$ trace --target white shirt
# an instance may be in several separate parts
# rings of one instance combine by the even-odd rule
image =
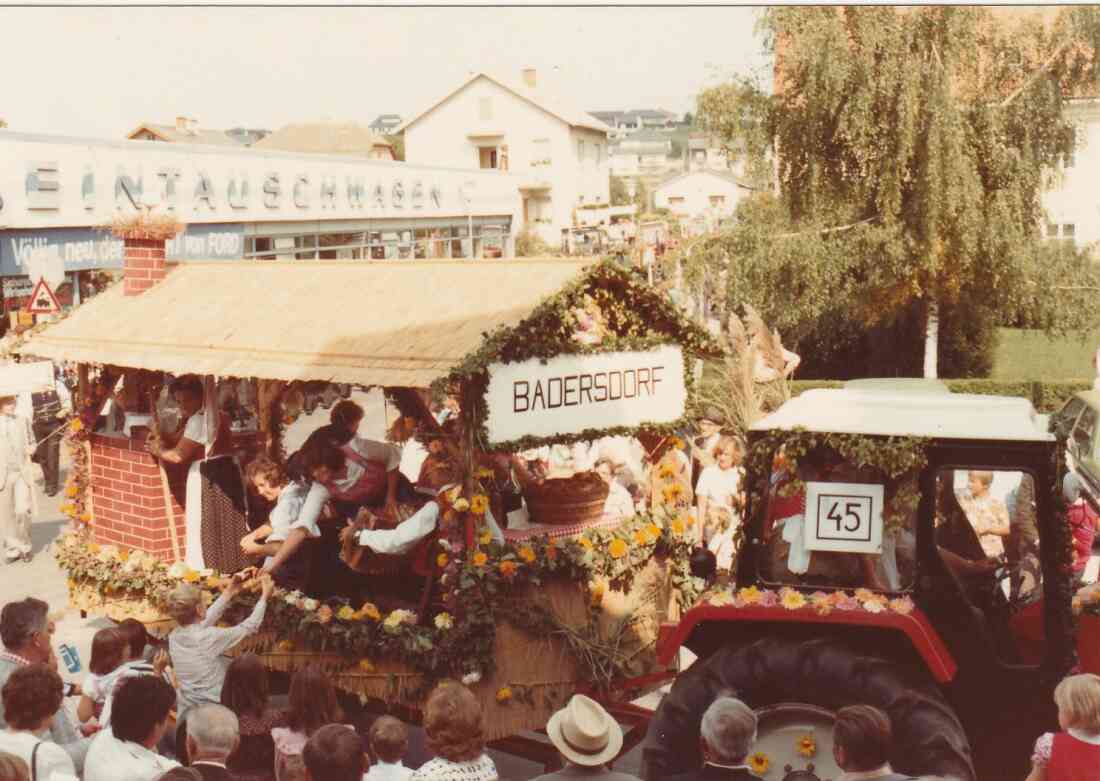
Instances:
[[[208,448],[213,443],[213,436],[211,436],[206,423],[205,409],[200,409],[187,420],[182,437]]]
[[[99,686],[106,690],[106,695],[103,708],[98,719],[99,724],[104,728],[110,725],[113,699],[114,694],[123,679],[143,675],[156,675],[153,665],[143,659],[137,659],[126,663],[117,668],[106,676],[94,676],[100,679]],[[87,680],[82,688],[85,694],[90,695]],[[110,688],[107,688],[105,679],[111,677]],[[90,674],[87,678],[93,678]]]
[[[426,504],[413,515],[392,529],[366,530],[359,533],[359,545],[369,547],[377,553],[390,554],[403,554],[408,552],[420,541],[426,537],[436,528],[440,512],[439,504],[435,500]],[[485,519],[494,541],[503,542],[504,538],[490,511],[486,510]]]
[[[72,760],[67,752],[56,744],[28,732],[15,732],[3,729],[0,733],[0,751],[15,755],[23,760],[29,769],[31,768],[31,759],[35,744],[40,744],[37,754],[37,781],[48,781],[54,774],[76,776],[76,771]]]
[[[283,488],[274,507],[269,515],[269,521],[272,531],[266,538],[266,542],[285,542],[291,529],[298,528],[304,529],[310,538],[320,537],[321,533],[315,518],[312,523],[308,523],[301,513],[309,489],[302,484],[292,481]],[[265,565],[270,564],[275,557],[269,555],[265,560]]]
[[[379,761],[374,763],[363,777],[363,781],[405,781],[414,773],[413,769],[406,768],[401,761],[394,763],[390,763]]]
[[[707,497],[709,501],[724,506],[730,506],[733,497],[739,492],[743,470],[739,467],[732,467],[727,470],[722,470],[716,465],[705,467],[700,475],[696,489],[696,497]]]
[[[348,445],[365,460],[384,462],[386,471],[390,472],[399,468],[401,463],[401,451],[392,444],[354,436]],[[325,504],[331,498],[331,493],[325,485],[315,481],[311,485],[301,512],[300,519],[308,525],[316,525]],[[351,489],[363,475],[364,468],[349,457],[346,463],[346,476],[332,481],[340,491]]]
[[[232,600],[224,592],[207,610],[205,618],[201,621],[174,629],[168,636],[169,652],[180,684],[178,695],[178,709],[181,716],[192,706],[205,703],[219,704],[222,686],[229,661],[221,656],[243,639],[261,627],[268,602],[261,596],[251,614],[236,626],[224,628],[215,626]]]
[[[604,514],[609,517],[625,519],[632,518],[635,513],[634,501],[628,490],[617,481],[613,479],[610,484],[609,491],[603,510]]]
[[[153,781],[170,769],[179,766],[178,762],[162,756],[134,742],[117,740],[109,728],[101,731],[93,740],[85,760],[84,773],[84,781]]]

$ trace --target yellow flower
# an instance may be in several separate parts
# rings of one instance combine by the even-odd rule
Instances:
[[[479,543],[482,545],[487,545],[491,543],[492,539],[492,534],[490,530],[486,529],[479,534]]]
[[[670,528],[674,535],[678,537],[684,533],[685,529],[683,521],[678,516],[670,522]]]
[[[359,671],[367,674],[375,672],[375,668],[370,659],[364,658],[359,661],[358,666]]]
[[[741,588],[738,592],[738,597],[747,604],[757,604],[761,600],[762,594],[756,586],[751,586],[746,588]]]
[[[511,578],[515,573],[517,569],[516,563],[510,560],[500,562],[499,569],[502,575],[507,578]]]
[[[678,437],[672,437],[669,441],[671,447],[679,449],[684,449],[685,445],[684,441]]]
[[[219,589],[222,585],[220,579],[211,575],[210,577],[206,578],[205,583],[206,587],[212,589]],[[121,559],[121,553],[120,556]]]
[[[434,617],[434,624],[438,630],[447,630],[453,628],[453,617],[447,612],[441,612]]]
[[[84,523],[90,523],[92,519],[91,512],[85,512],[80,515],[80,521]]]
[[[528,546],[524,546],[518,550],[519,557],[525,562],[529,564],[535,561],[536,556],[534,550]]]
[[[488,559],[487,555],[481,551],[477,551],[472,558],[472,562],[474,566],[479,567],[483,567],[487,563]]]
[[[289,640],[280,640],[276,645],[277,650],[285,652],[289,652],[294,650],[295,646],[293,641]]]
[[[118,557],[121,562],[125,562],[129,559],[131,554],[129,550],[124,550],[119,551]]]
[[[462,497],[461,497],[454,501],[453,505],[453,509],[459,512],[465,512],[470,509],[470,505],[469,501]]]
[[[855,591],[855,598],[861,602],[873,599],[875,598],[875,594],[867,588],[860,588]]]
[[[633,534],[633,540],[638,545],[646,545],[650,541],[646,530],[644,528],[636,530]]]
[[[679,498],[683,491],[682,486],[678,483],[674,483],[667,486],[663,489],[662,493],[667,502],[672,502]]]
[[[513,696],[512,690],[507,685],[497,690],[495,697],[497,702],[503,704],[509,702]]]
[[[476,494],[470,501],[470,511],[477,515],[483,515],[489,507],[489,502],[487,497],[482,494]]]
[[[356,611],[348,605],[341,607],[337,613],[337,618],[343,621],[353,621],[356,617]]]
[[[651,522],[651,523],[647,525],[646,530],[652,541],[655,541],[659,539],[661,535],[661,527],[656,524]]]
[[[767,772],[770,765],[770,759],[767,754],[760,752],[756,752],[749,757],[749,764],[751,771],[757,775],[762,775]]]
[[[199,573],[191,569],[188,569],[184,574],[182,578],[185,582],[189,583],[193,583],[197,582],[200,578]]]
[[[588,550],[592,550],[593,545],[592,541],[586,536],[581,535],[577,540],[579,544],[583,547]]]
[[[489,479],[494,477],[495,475],[494,471],[490,468],[482,467],[477,470],[475,474],[478,478],[483,479]]]
[[[807,758],[811,758],[815,756],[817,751],[816,741],[812,735],[807,734],[800,738],[797,742],[796,746],[798,754]]]
[[[781,603],[784,608],[788,610],[796,610],[806,606],[806,600],[802,593],[791,589],[785,589],[781,595]]]
[[[100,550],[100,546],[95,543],[90,543],[88,546],[88,551],[93,554],[97,554]]]
[[[442,569],[446,567],[449,561],[449,559],[446,553],[439,553],[436,559],[436,564],[439,569]]]
[[[605,585],[601,582],[594,582],[590,584],[590,594],[592,606],[598,606],[601,604],[606,591]]]
[[[671,478],[675,475],[675,471],[669,465],[665,464],[660,468],[659,473],[659,477],[663,479],[667,479]]]
[[[65,494],[67,497],[74,498],[78,495],[78,490],[75,485],[69,484],[65,490]]]
[[[619,559],[626,555],[628,551],[628,546],[626,542],[620,538],[615,538],[610,544],[608,548],[609,555],[614,559]]]
[[[78,432],[82,431],[84,427],[82,421],[78,418],[71,420],[70,427],[73,432]]]

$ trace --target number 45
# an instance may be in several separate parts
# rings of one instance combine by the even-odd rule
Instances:
[[[839,511],[842,502],[837,501],[833,502],[826,516],[827,519],[836,523],[836,532],[845,531],[850,533],[855,532],[860,528],[862,521],[859,511],[862,503],[849,501],[844,503],[844,510],[842,515]]]

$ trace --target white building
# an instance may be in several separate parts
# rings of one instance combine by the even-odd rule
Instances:
[[[1054,187],[1043,196],[1043,205],[1047,214],[1047,223],[1042,229],[1046,237],[1073,241],[1079,246],[1086,246],[1100,242],[1100,183],[1095,174],[1100,168],[1100,100],[1096,99],[1068,100],[1067,114],[1077,125],[1076,151],[1064,161],[1060,171],[1055,172],[1056,180]]]
[[[631,134],[611,146],[611,174],[615,176],[650,176],[664,174],[676,163],[669,158],[673,149],[670,134],[655,130],[643,130]]]
[[[656,208],[667,208],[676,216],[692,220],[702,218],[716,221],[733,215],[739,201],[750,193],[750,189],[740,183],[732,174],[713,171],[692,171],[675,176],[659,185],[654,192],[654,201]]]
[[[410,118],[397,130],[405,134],[405,158],[411,164],[508,171],[520,175],[523,223],[535,229],[546,242],[559,243],[562,230],[573,226],[577,208],[609,204],[608,127],[597,119],[538,88],[536,71],[524,70],[521,84],[478,72]]]

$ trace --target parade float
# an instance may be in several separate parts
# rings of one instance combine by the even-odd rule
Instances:
[[[358,603],[277,590],[261,632],[240,647],[260,653],[269,669],[290,672],[310,663],[324,666],[338,687],[361,699],[413,717],[430,685],[445,677],[469,684],[485,706],[487,737],[502,747],[540,757],[546,745],[516,735],[537,728],[576,690],[597,695],[630,723],[630,699],[675,675],[676,662],[657,662],[658,629],[694,603],[705,585],[689,571],[690,500],[675,432],[684,425],[695,360],[720,354],[720,346],[632,272],[605,262],[545,261],[189,264],[155,275],[153,284],[135,291],[125,281],[20,347],[23,354],[79,363],[78,415],[66,435],[73,461],[63,509],[73,523],[54,545],[76,608],[112,618],[136,617],[161,634],[172,627],[162,610],[167,592],[180,582],[195,583],[213,600],[230,572],[187,567],[179,476],[146,452],[148,430],[171,426],[165,378],[186,373],[223,378],[208,397],[237,404],[231,447],[241,464],[259,452],[284,460],[283,426],[301,407],[294,390],[310,380],[382,389],[427,449],[447,451],[462,464],[462,485],[446,497],[438,532],[390,573],[418,586],[415,600],[384,593]],[[655,491],[647,512],[626,520],[600,515],[602,495],[585,474],[530,495],[535,522],[504,530],[504,542],[492,541],[484,516],[496,503],[502,455],[545,445],[595,440],[610,435],[637,437],[646,445]],[[425,403],[430,388],[457,396],[462,415],[441,427]],[[127,241],[126,273],[156,265],[157,242]],[[111,397],[122,426],[112,434],[103,430],[104,404]],[[255,597],[245,593],[234,611],[248,611]],[[236,392],[221,392],[228,379]]]

